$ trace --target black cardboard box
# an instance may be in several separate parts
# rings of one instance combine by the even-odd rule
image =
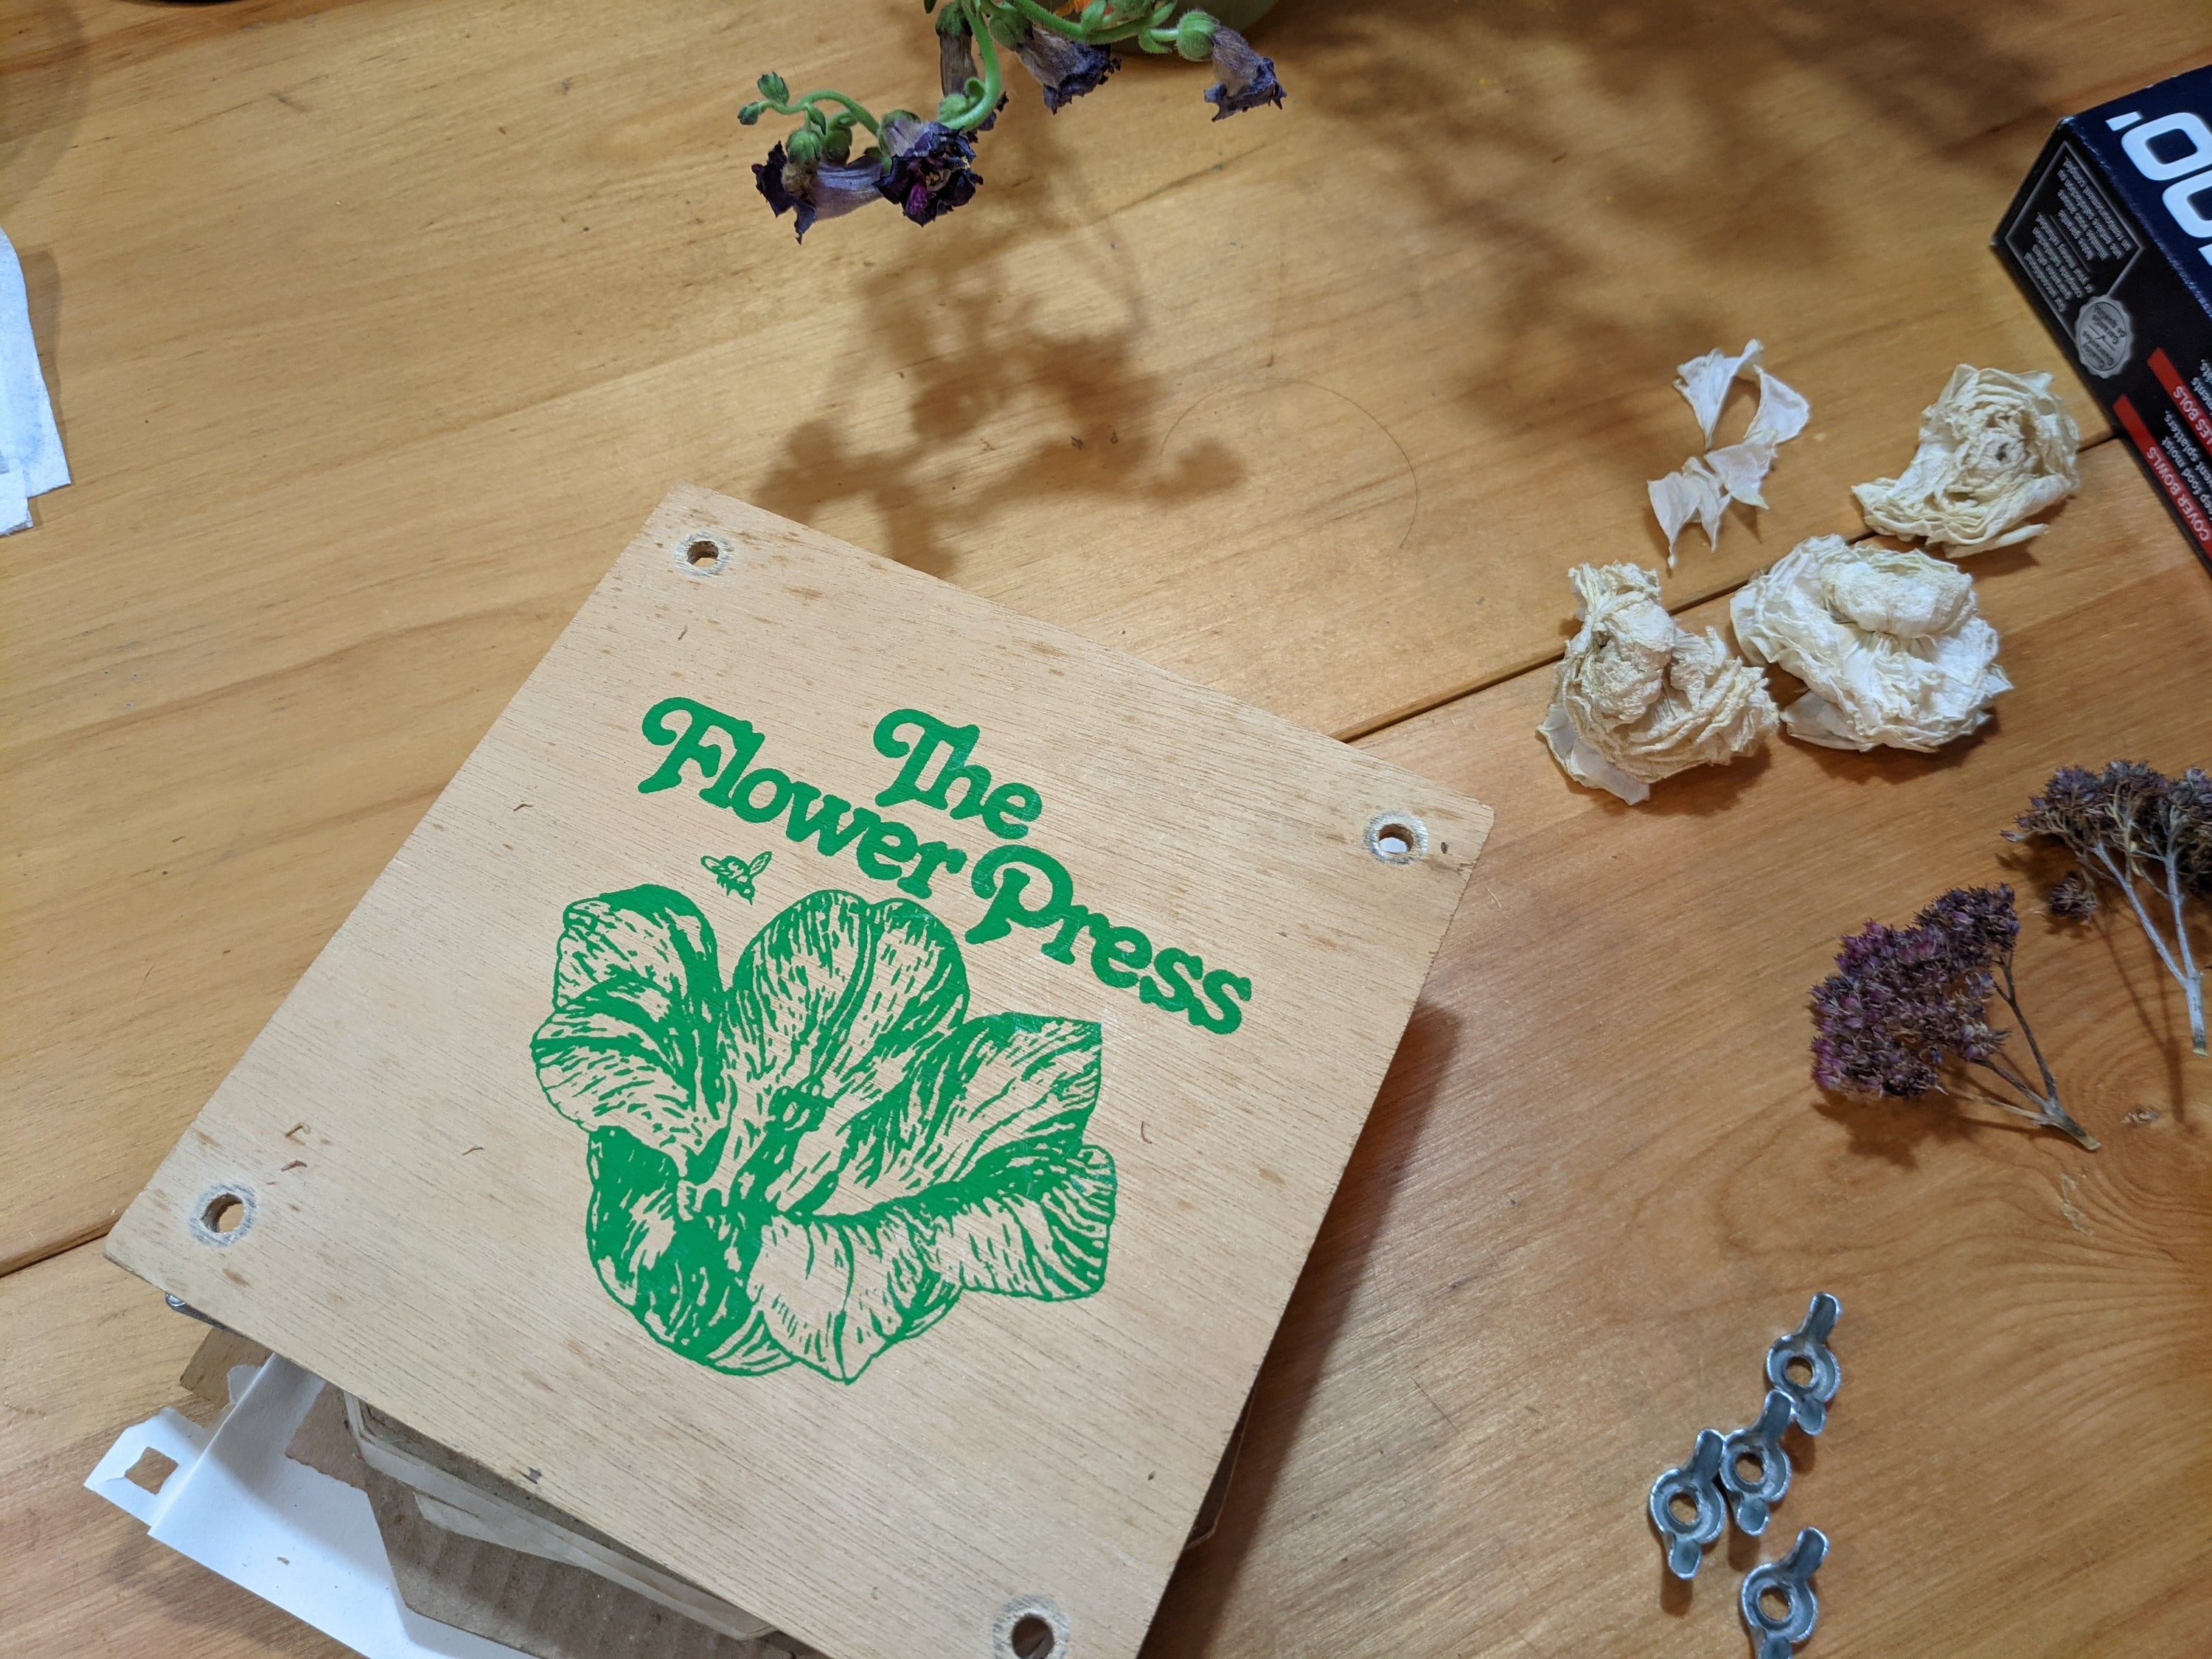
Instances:
[[[2197,69],[2062,120],[2000,224],[1993,245],[2136,454],[2198,553],[2212,567],[2212,67]]]

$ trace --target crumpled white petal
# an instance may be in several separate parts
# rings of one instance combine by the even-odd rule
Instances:
[[[1674,568],[1680,531],[1694,517],[1705,529],[1710,544],[1717,547],[1718,530],[1730,500],[1765,510],[1763,481],[1772,466],[1778,445],[1801,434],[1809,420],[1809,404],[1802,396],[1759,364],[1762,345],[1754,338],[1737,355],[1715,349],[1680,366],[1675,386],[1698,418],[1708,449],[1702,459],[1694,457],[1675,473],[1646,484],[1653,509],[1668,538],[1668,565]],[[1755,373],[1760,389],[1759,404],[1745,438],[1731,446],[1711,448],[1715,427],[1730,385],[1736,378]]]
[[[1747,440],[1765,439],[1778,446],[1801,434],[1809,421],[1809,402],[1800,393],[1760,367],[1757,371],[1760,392],[1759,405],[1747,434]]]
[[[1765,509],[1767,506],[1760,489],[1765,477],[1772,466],[1776,452],[1773,440],[1762,436],[1749,436],[1738,443],[1710,451],[1703,459],[1728,498]]]
[[[2021,542],[2043,533],[2048,526],[2021,522],[2078,489],[2079,428],[2053,391],[2049,373],[2016,374],[1961,364],[1955,368],[1938,399],[1923,412],[1917,452],[1902,476],[1858,485],[1854,491],[1869,527],[1902,537],[1921,538],[1961,556]]]
[[[1957,568],[1916,550],[1898,550],[1829,535],[1808,540],[1737,592],[1730,605],[1736,639],[1752,663],[1771,662],[1805,682],[1808,691],[1781,714],[1792,736],[1825,746],[1864,750],[1882,744],[1928,752],[1976,729],[1988,719],[1989,704],[2012,684],[1996,661],[1999,635],[1979,614],[1970,575]]]
[[[1674,387],[1687,400],[1699,422],[1706,447],[1711,447],[1717,420],[1731,383],[1747,368],[1758,364],[1762,348],[1759,341],[1754,338],[1738,354],[1732,356],[1717,349],[1679,366]]]
[[[1647,490],[1652,508],[1668,538],[1668,566],[1674,568],[1676,543],[1683,528],[1694,519],[1704,531],[1711,545],[1715,547],[1729,495],[1719,477],[1703,459],[1692,457],[1677,471],[1648,483]]]
[[[1656,573],[1626,563],[1579,567],[1571,573],[1583,628],[1566,648],[1557,678],[1554,702],[1539,730],[1568,776],[1636,804],[1648,798],[1650,784],[1698,764],[1723,763],[1755,745],[1776,728],[1778,714],[1760,672],[1735,657],[1714,629],[1699,637],[1681,629],[1659,602],[1660,581]]]

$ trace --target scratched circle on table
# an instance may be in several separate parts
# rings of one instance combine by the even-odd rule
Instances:
[[[1385,428],[1351,398],[1309,380],[1275,380],[1218,388],[1200,398],[1174,419],[1162,441],[1160,460],[1170,477],[1188,465],[1230,463],[1234,474],[1195,517],[1217,526],[1233,523],[1239,538],[1259,537],[1257,544],[1291,556],[1304,544],[1353,562],[1395,554],[1410,540],[1418,507],[1418,489],[1410,457]]]

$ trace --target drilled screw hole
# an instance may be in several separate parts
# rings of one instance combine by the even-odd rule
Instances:
[[[1757,1486],[1763,1479],[1764,1471],[1762,1461],[1754,1455],[1746,1455],[1738,1458],[1735,1467],[1737,1479],[1747,1486]]]
[[[1429,843],[1426,828],[1418,817],[1407,813],[1384,813],[1370,821],[1364,838],[1370,853],[1382,861],[1396,864],[1409,863],[1426,855]]]
[[[1015,1597],[1002,1608],[992,1629],[991,1650],[996,1659],[1072,1659],[1069,1625],[1065,1613],[1048,1597],[1032,1595]]]
[[[188,1214],[190,1229],[202,1243],[219,1247],[233,1244],[252,1226],[255,1215],[254,1200],[250,1189],[225,1186],[206,1190]]]
[[[169,1477],[179,1467],[175,1460],[150,1447],[144,1449],[131,1468],[125,1472],[125,1478],[150,1494],[158,1494]]]
[[[1668,1506],[1670,1513],[1678,1522],[1687,1524],[1694,1522],[1697,1518],[1698,1508],[1695,1499],[1687,1493],[1677,1492],[1670,1499]]]
[[[697,532],[686,538],[675,550],[678,562],[697,574],[717,574],[726,566],[731,550],[727,543],[718,535]]]
[[[1778,1623],[1785,1622],[1790,1617],[1792,1604],[1788,1591],[1778,1587],[1771,1587],[1763,1590],[1759,1598],[1759,1606],[1761,1612],[1766,1618]]]
[[[1814,1377],[1814,1368],[1810,1360],[1802,1356],[1794,1356],[1787,1361],[1784,1368],[1785,1373],[1791,1382],[1802,1387],[1809,1385]]]

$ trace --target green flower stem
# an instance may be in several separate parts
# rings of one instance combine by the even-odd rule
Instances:
[[[878,119],[854,99],[834,90],[823,89],[808,93],[789,101],[764,99],[759,100],[762,106],[778,114],[787,116],[803,116],[811,113],[815,106],[825,100],[842,106],[853,118],[866,127],[872,134],[881,137]]]
[[[1079,22],[1061,16],[1033,0],[1012,0],[1011,5],[1002,5],[1001,9],[1025,18],[1033,24],[1041,25],[1084,44],[1103,44],[1103,40],[1095,37]]]
[[[1109,12],[1104,21],[1094,27],[1086,27],[1079,21],[1066,18],[1033,0],[987,0],[1005,14],[1014,15],[1085,45],[1114,45],[1135,39],[1144,51],[1158,53],[1175,50],[1177,33],[1174,27],[1155,28],[1147,22],[1152,9],[1146,8],[1133,17]]]
[[[1001,94],[1003,82],[1002,70],[995,41],[991,35],[982,5],[976,0],[961,0],[962,13],[969,21],[970,35],[976,41],[982,84],[982,94],[959,117],[945,124],[953,131],[964,133],[973,131],[994,112]]]

